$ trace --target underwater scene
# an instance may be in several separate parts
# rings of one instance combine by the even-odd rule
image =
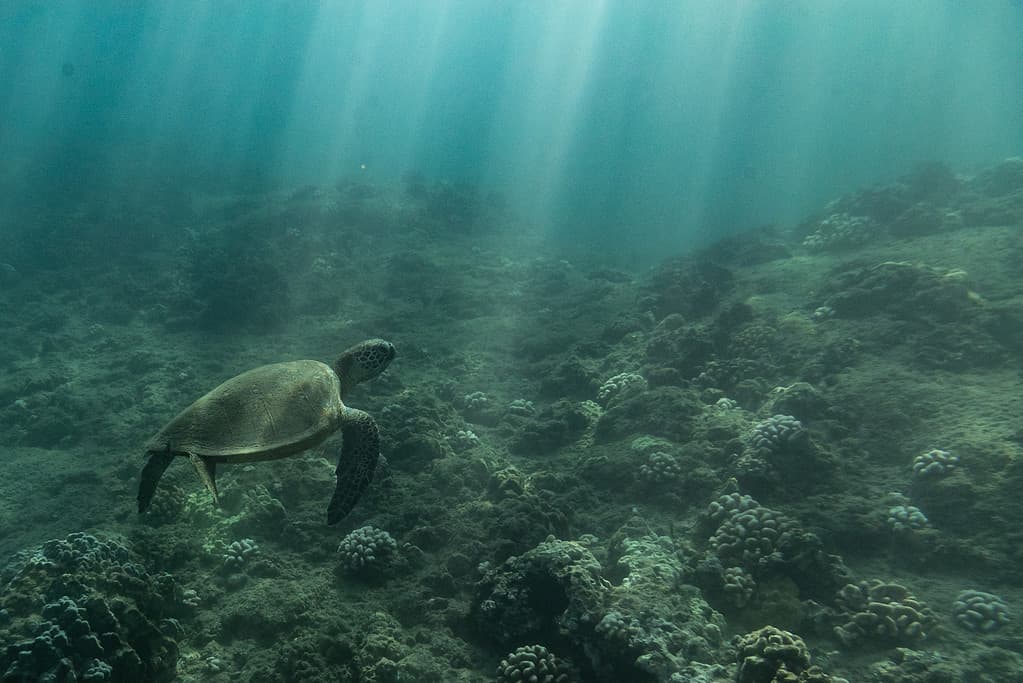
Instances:
[[[0,6],[0,674],[2,683],[317,683],[1023,683],[1023,40],[1023,6],[1016,2],[482,0],[10,1]]]

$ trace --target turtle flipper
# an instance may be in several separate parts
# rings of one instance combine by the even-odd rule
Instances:
[[[347,407],[342,410],[342,430],[343,443],[336,471],[337,481],[335,491],[327,509],[327,524],[333,525],[339,522],[352,510],[372,479],[379,456],[380,446],[379,430],[373,418],[363,411]]]
[[[151,503],[162,475],[176,455],[168,451],[157,451],[151,452],[150,457],[142,471],[137,498],[139,514],[145,512]]]
[[[211,458],[199,456],[195,454],[189,454],[189,458],[207,489],[211,493],[215,507],[219,507],[219,498],[216,483],[216,461]]]

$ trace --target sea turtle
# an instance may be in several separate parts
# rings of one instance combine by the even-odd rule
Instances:
[[[143,469],[137,499],[140,514],[150,506],[162,474],[177,455],[189,458],[215,501],[219,505],[215,476],[217,463],[234,463],[272,460],[297,454],[320,444],[340,428],[343,442],[336,471],[337,483],[327,511],[327,524],[335,524],[349,513],[372,478],[379,454],[379,431],[370,414],[342,403],[354,385],[378,376],[396,356],[393,344],[380,339],[370,339],[349,348],[330,366],[316,360],[301,360],[261,366],[227,380],[183,410],[144,445],[149,459]]]

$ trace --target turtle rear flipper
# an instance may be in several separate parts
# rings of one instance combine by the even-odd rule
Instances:
[[[372,417],[363,411],[345,407],[342,412],[342,433],[343,443],[336,471],[337,481],[335,491],[327,509],[327,524],[333,525],[339,522],[352,510],[372,479],[379,456],[380,441],[378,428]]]
[[[142,471],[137,498],[139,514],[145,512],[151,503],[162,475],[176,456],[168,450],[152,452],[148,461]]]
[[[189,454],[189,458],[208,491],[211,493],[215,507],[219,507],[219,498],[216,483],[216,461],[208,457],[204,457],[194,454]]]

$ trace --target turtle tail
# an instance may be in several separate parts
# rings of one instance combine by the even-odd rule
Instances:
[[[342,433],[343,443],[336,471],[337,481],[335,491],[327,509],[327,523],[333,526],[349,514],[372,479],[379,456],[380,448],[379,430],[373,418],[364,411],[345,407],[342,411]]]

